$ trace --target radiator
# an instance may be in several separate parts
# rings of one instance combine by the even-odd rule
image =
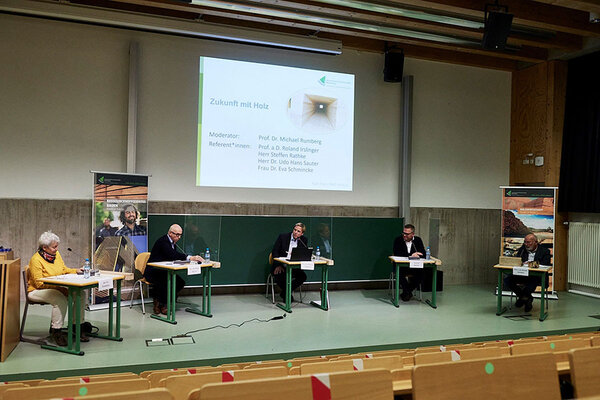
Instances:
[[[583,286],[600,289],[600,223],[589,223],[573,222],[569,224],[568,241],[568,283]]]

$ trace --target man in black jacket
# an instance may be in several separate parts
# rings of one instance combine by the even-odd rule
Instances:
[[[272,258],[285,257],[289,257],[293,248],[299,246],[307,247],[307,239],[304,235],[305,229],[305,225],[300,222],[295,224],[292,232],[284,233],[279,235],[272,249]],[[285,267],[280,263],[274,260],[271,270],[275,281],[281,289],[281,298],[285,301],[285,288],[286,280]],[[294,267],[292,270],[292,291],[293,291],[305,282],[307,277],[304,271]]]
[[[525,305],[525,312],[531,311],[533,299],[532,294],[538,286],[542,284],[540,276],[517,276],[510,274],[504,278],[504,284],[514,292],[517,297],[515,305],[517,308]],[[539,245],[537,237],[533,234],[527,234],[524,239],[524,243],[517,253],[517,257],[521,257],[523,264],[533,261],[537,261],[540,265],[551,265],[551,255],[548,249]],[[546,274],[546,280],[545,285],[548,285]]]
[[[182,229],[178,224],[173,224],[169,229],[167,234],[157,239],[152,249],[147,263],[156,262],[182,260],[202,262],[203,258],[199,256],[190,256],[183,253],[178,250],[176,244],[182,236]],[[167,271],[149,266],[147,266],[144,272],[144,276],[148,281],[152,283],[154,303],[154,314],[167,314]],[[176,275],[176,294],[184,287],[185,282],[182,278]]]
[[[394,256],[405,257],[415,257],[424,258],[426,251],[423,243],[420,237],[414,235],[415,227],[411,224],[405,224],[402,236],[397,237],[394,242],[393,249]],[[402,289],[401,299],[405,302],[411,300],[413,290],[419,286],[423,279],[423,269],[400,268],[398,277],[397,278]]]

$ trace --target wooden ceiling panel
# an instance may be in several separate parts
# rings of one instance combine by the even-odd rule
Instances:
[[[500,0],[500,4],[508,7],[508,12],[514,15],[513,25],[504,50],[488,50],[482,48],[484,9],[489,0],[364,0],[360,1],[320,0],[193,0],[189,2],[177,0],[72,0],[60,3],[67,7],[71,4],[85,5],[117,11],[132,12],[161,17],[188,20],[202,20],[227,25],[249,27],[266,31],[291,33],[304,36],[331,38],[342,41],[343,46],[382,52],[388,44],[396,44],[412,57],[514,71],[517,64],[528,64],[546,61],[552,52],[578,52],[582,47],[585,37],[600,36],[600,24],[589,23],[589,12],[600,9],[598,0]]]

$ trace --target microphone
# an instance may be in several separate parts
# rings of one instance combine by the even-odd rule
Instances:
[[[66,249],[70,252],[71,252],[80,257],[80,258],[86,260],[84,259],[88,258],[90,257],[85,257],[83,256],[79,253],[73,250],[73,249],[69,247]]]
[[[306,248],[308,248],[307,244],[305,242],[301,240],[302,236],[300,236],[297,240],[303,244]]]
[[[187,255],[185,251],[176,243],[173,244],[182,252],[180,253],[182,253]]]

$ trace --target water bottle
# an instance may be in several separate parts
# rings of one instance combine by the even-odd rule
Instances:
[[[426,249],[426,260],[430,260],[431,258],[431,253],[429,245]]]
[[[206,263],[210,262],[210,251],[208,247],[207,247],[205,252],[204,259]]]
[[[90,273],[91,269],[90,263],[88,258],[86,258],[85,261],[83,268],[84,278],[87,279],[90,277]]]
[[[317,246],[315,254],[315,260],[320,260],[320,250],[319,246]]]

